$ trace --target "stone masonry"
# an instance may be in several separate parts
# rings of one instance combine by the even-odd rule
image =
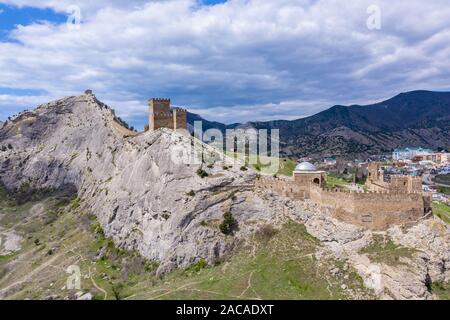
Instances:
[[[150,131],[154,131],[160,128],[167,128],[175,130],[180,129],[187,129],[187,112],[185,109],[177,108],[171,108],[171,103],[170,99],[158,98],[149,99],[149,125],[148,127]]]
[[[384,230],[394,225],[416,223],[431,211],[431,195],[422,193],[420,177],[398,176],[392,177],[390,182],[384,182],[383,173],[378,164],[374,164],[369,168],[370,174],[366,186],[368,191],[361,192],[339,189],[331,189],[326,187],[326,174],[321,171],[312,171],[294,172],[293,178],[283,178],[262,176],[257,179],[256,187],[272,191],[285,197],[295,200],[303,200],[310,199],[316,203],[330,210],[333,216],[345,222],[375,230]]]

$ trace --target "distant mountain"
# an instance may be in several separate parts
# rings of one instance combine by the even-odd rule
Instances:
[[[259,129],[280,129],[281,150],[284,155],[294,157],[300,157],[309,156],[313,157],[332,156],[364,157],[368,155],[386,153],[397,147],[418,146],[431,148],[446,147],[450,146],[450,92],[413,91],[400,94],[388,100],[375,104],[362,106],[358,105],[346,106],[338,105],[312,116],[292,121],[281,120],[265,122],[250,122],[239,126],[242,127],[253,127]],[[220,129],[227,126],[221,124],[216,126],[212,123],[206,122],[212,126]]]

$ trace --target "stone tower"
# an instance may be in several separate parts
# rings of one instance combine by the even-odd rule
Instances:
[[[167,128],[176,130],[179,129],[187,129],[187,112],[185,109],[177,108],[171,108],[171,103],[170,99],[160,98],[153,98],[149,100],[149,130],[152,131],[156,130],[160,128]]]

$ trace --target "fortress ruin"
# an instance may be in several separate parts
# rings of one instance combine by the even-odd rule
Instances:
[[[295,200],[304,200],[309,199],[321,206],[330,209],[332,215],[342,221],[375,230],[384,230],[394,225],[399,225],[416,222],[425,216],[431,209],[431,195],[422,192],[422,183],[420,177],[402,176],[392,176],[389,182],[384,180],[384,173],[379,164],[373,163],[369,165],[369,175],[366,185],[366,191],[354,191],[335,188],[328,188],[326,182],[326,172],[317,170],[311,163],[301,163],[296,167],[292,178],[282,178],[262,176],[257,179],[256,187],[272,191],[285,197]]]
[[[175,130],[180,129],[187,129],[187,112],[185,109],[177,108],[171,108],[171,103],[170,99],[162,98],[153,98],[148,100],[149,110],[149,123],[146,129],[152,131],[154,131],[160,128],[167,128]]]

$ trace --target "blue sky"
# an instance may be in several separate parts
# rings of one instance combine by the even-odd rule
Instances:
[[[143,0],[74,0],[0,0],[0,121],[16,112],[34,107],[49,100],[78,94],[91,87],[98,97],[116,109],[118,114],[137,127],[142,127],[146,119],[146,100],[150,97],[170,97],[175,105],[183,106],[209,119],[229,123],[253,120],[294,119],[310,115],[336,104],[369,103],[387,98],[401,92],[418,89],[450,90],[450,7],[446,0],[400,0],[395,2],[384,0],[362,0],[355,2],[343,0],[240,0],[218,1],[178,0],[153,1]],[[371,29],[366,26],[374,5],[380,10],[380,29]],[[74,6],[82,14],[79,29],[66,24],[68,17],[74,13]]]

